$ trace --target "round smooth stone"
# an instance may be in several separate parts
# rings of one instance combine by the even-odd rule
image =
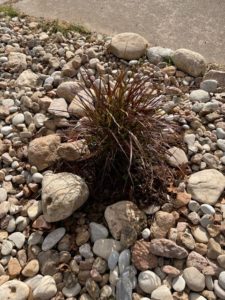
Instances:
[[[225,299],[225,291],[220,285],[218,281],[219,280],[214,280],[214,291],[217,296],[222,299]]]
[[[41,183],[43,179],[43,175],[42,174],[37,172],[38,173],[34,173],[32,176],[32,181],[36,183]]]
[[[200,206],[200,205],[197,201],[191,200],[190,200],[188,204],[188,206],[189,210],[193,212],[197,212],[199,210]]]
[[[65,234],[66,231],[64,227],[59,227],[61,228],[58,228],[49,233],[45,238],[42,245],[42,250],[45,251],[52,249],[62,238]]]
[[[128,267],[130,264],[130,260],[131,256],[130,251],[129,249],[126,249],[124,250],[120,253],[118,263],[120,275],[121,273],[122,275],[125,270],[127,266]]]
[[[23,233],[19,232],[16,232],[12,233],[12,234],[8,236],[8,239],[14,243],[17,248],[17,249],[21,249],[23,246],[25,242],[25,235]]]
[[[213,223],[213,221],[211,215],[206,214],[204,215],[203,216],[200,220],[200,224],[205,228],[207,228],[208,225]]]
[[[211,215],[215,214],[215,209],[213,208],[214,207],[208,204],[202,204],[200,207],[201,211],[205,214]]]
[[[5,136],[10,135],[8,134],[12,133],[13,129],[11,125],[7,126],[3,126],[1,129],[1,133]]]
[[[25,119],[23,114],[21,113],[19,113],[15,115],[12,120],[12,124],[16,126],[20,124],[23,124]]]
[[[185,288],[186,283],[183,277],[181,275],[176,277],[175,277],[172,282],[172,286],[174,290],[178,292],[182,292]]]
[[[148,239],[149,238],[151,233],[149,228],[145,228],[142,232],[141,234],[142,234],[143,239]]]
[[[209,80],[205,80],[201,82],[200,87],[201,89],[206,91],[208,92],[215,93],[217,90],[218,83],[217,81],[212,79],[207,79]]]
[[[90,230],[91,238],[92,242],[94,242],[98,240],[99,239],[103,239],[108,237],[108,229],[104,226],[102,224],[94,223],[96,222],[92,222],[88,225],[90,226]]]
[[[158,287],[161,285],[161,281],[160,279],[154,272],[150,271],[144,271],[140,273],[138,277],[138,282],[139,286],[145,293],[150,294]]]
[[[112,251],[108,259],[108,266],[111,271],[114,270],[117,265],[119,258],[119,253],[116,251]]]

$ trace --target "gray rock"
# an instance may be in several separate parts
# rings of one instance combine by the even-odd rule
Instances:
[[[32,178],[33,182],[37,183],[41,183],[43,179],[43,175],[42,174],[37,172],[38,173],[34,173],[32,176]]]
[[[203,90],[199,89],[200,90],[193,90],[190,94],[190,100],[193,102],[208,102],[210,100],[210,96],[209,93]]]
[[[187,186],[187,190],[192,196],[192,198],[202,203],[208,204],[212,205],[216,203],[219,198],[225,187],[225,178],[222,173],[216,170],[212,169],[208,169],[206,170],[200,171],[195,173],[190,176],[188,182]]]
[[[215,93],[217,90],[218,82],[216,80],[210,79],[209,80],[205,80],[201,82],[200,87],[202,89],[208,92],[210,92]]]
[[[187,49],[179,49],[174,52],[174,53],[171,58],[175,66],[179,69],[187,73],[192,76],[196,77],[200,76],[204,74],[206,69],[206,62],[204,57],[198,53]]]
[[[129,249],[126,249],[124,250],[120,253],[118,262],[119,270],[120,275],[121,273],[122,275],[126,268],[127,267],[130,265],[131,254]]]
[[[188,287],[193,291],[199,292],[203,290],[204,290],[205,286],[205,277],[197,268],[193,267],[189,267],[189,268],[184,269],[183,274],[184,279]]]
[[[215,209],[213,208],[214,207],[208,204],[202,204],[200,207],[201,211],[205,214],[211,215],[215,214]]]
[[[17,249],[21,249],[23,246],[25,242],[25,235],[23,233],[19,232],[16,232],[12,233],[12,234],[8,236],[8,239],[14,243],[17,248]]]
[[[191,293],[189,294],[190,300],[208,300],[206,298],[201,295],[197,293]]]
[[[99,240],[95,241],[93,248],[93,252],[98,256],[102,257],[103,259],[108,260],[109,257],[112,251],[116,251],[120,252],[122,249],[120,242],[117,241],[113,239],[97,239]]]
[[[29,295],[29,287],[24,283],[18,280],[11,280],[4,283],[0,286],[0,299],[5,300],[27,300]]]
[[[25,119],[23,114],[21,113],[19,113],[15,115],[12,120],[12,124],[16,126],[20,124],[23,124]]]
[[[41,279],[39,284],[38,285],[33,291],[33,295],[34,299],[50,300],[57,293],[57,289],[55,281],[53,278],[53,277],[46,275],[48,276],[45,276]]]
[[[216,134],[218,139],[225,139],[225,131],[221,128],[216,128]]]
[[[103,239],[108,237],[108,229],[104,226],[102,224],[94,223],[96,222],[91,222],[89,225],[90,229],[91,239],[92,242],[94,242],[99,239]]]
[[[192,200],[190,200],[188,204],[189,211],[190,210],[194,212],[197,212],[200,208],[200,204],[196,201]]]
[[[79,247],[79,252],[81,256],[87,259],[88,258],[89,258],[93,257],[93,253],[92,253],[90,245],[87,243],[84,244]]]
[[[218,148],[222,150],[223,151],[225,151],[225,140],[221,139],[219,139],[218,138],[217,143]]]
[[[45,251],[52,249],[62,238],[65,234],[66,231],[64,227],[60,227],[62,228],[58,228],[49,233],[45,238],[42,245],[42,250]]]
[[[108,259],[108,266],[111,271],[114,270],[117,265],[119,258],[119,253],[116,251],[112,251],[109,256]]]
[[[157,288],[161,285],[161,281],[160,279],[154,272],[150,271],[144,271],[140,273],[138,277],[138,282],[139,286],[145,293],[150,294]]]
[[[149,61],[154,64],[158,64],[160,62],[169,60],[174,53],[174,51],[172,49],[160,47],[161,46],[157,46],[155,47],[151,47],[147,49],[147,56]]]
[[[4,255],[10,255],[13,248],[13,246],[12,242],[11,242],[7,240],[3,240],[1,250],[1,254]]]
[[[120,279],[119,279],[116,285],[116,299],[119,300],[132,300],[132,284],[129,279],[130,278],[122,278]]]
[[[89,191],[87,186],[83,179],[80,177],[71,173],[65,173],[51,174],[45,174],[42,183],[42,205],[44,216],[47,222],[55,222],[64,219],[68,217],[76,210],[84,204],[88,198],[89,194]]]

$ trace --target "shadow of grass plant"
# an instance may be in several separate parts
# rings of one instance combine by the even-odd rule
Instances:
[[[113,84],[101,80],[98,86],[89,78],[83,80],[89,87],[84,89],[94,104],[87,103],[82,97],[79,98],[80,104],[84,110],[85,121],[81,127],[80,126],[70,129],[70,135],[75,139],[84,138],[87,142],[90,152],[90,156],[83,159],[80,163],[80,168],[91,173],[93,180],[91,186],[92,195],[99,199],[101,194],[104,198],[104,191],[108,191],[107,197],[113,197],[123,199],[127,197],[137,200],[142,203],[149,203],[149,201],[162,201],[167,187],[167,179],[172,177],[171,170],[166,163],[165,157],[168,148],[173,142],[177,136],[172,127],[163,118],[159,113],[159,109],[161,105],[160,97],[153,96],[149,87],[149,80],[145,79],[132,78],[128,79],[125,71],[121,71]],[[88,181],[85,171],[80,173]]]

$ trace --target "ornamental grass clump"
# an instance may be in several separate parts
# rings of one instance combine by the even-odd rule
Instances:
[[[82,97],[78,98],[83,109],[83,113],[84,117],[79,121],[79,126],[70,127],[70,137],[75,140],[80,139],[85,139],[91,154],[75,164],[75,170],[82,175],[91,186],[92,195],[99,199],[101,196],[119,198],[130,197],[142,203],[153,201],[161,201],[169,179],[172,175],[170,169],[166,163],[165,155],[169,146],[173,144],[176,136],[174,128],[165,121],[159,111],[162,97],[152,94],[151,86],[148,78],[142,79],[137,76],[129,78],[125,71],[121,71],[115,80],[110,82],[100,79],[98,83],[94,82],[87,76],[83,78],[85,85],[89,87],[83,87],[86,93],[92,101],[91,105]],[[107,196],[104,194],[107,190]]]

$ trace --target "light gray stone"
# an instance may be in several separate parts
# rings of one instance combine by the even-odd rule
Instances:
[[[138,277],[138,284],[139,286],[145,293],[150,294],[157,288],[161,285],[161,281],[160,279],[154,272],[150,271],[144,271],[140,273]]]
[[[222,173],[216,170],[212,169],[208,169],[206,170],[200,171],[195,173],[190,176],[188,182],[187,186],[187,190],[192,196],[192,198],[202,203],[208,204],[212,205],[216,203],[223,191],[225,187],[225,178]]]
[[[39,300],[37,299],[46,300],[50,300],[57,293],[57,289],[55,281],[52,276],[46,275],[48,276],[44,276],[40,281],[37,287],[33,290],[33,294],[34,300]]]
[[[193,291],[199,292],[203,290],[204,290],[205,286],[205,277],[197,268],[193,267],[189,267],[189,268],[184,269],[183,274],[184,279],[188,287]]]
[[[210,96],[209,93],[203,90],[199,89],[200,90],[193,90],[190,94],[190,100],[193,102],[206,102],[210,100]]]
[[[185,289],[186,283],[183,277],[183,276],[180,275],[180,276],[175,277],[172,282],[172,286],[174,290],[178,292],[182,292]]]
[[[174,299],[169,288],[165,285],[163,285],[159,287],[154,290],[151,294],[151,298],[157,300],[163,300],[167,299],[168,300],[172,300]]]
[[[62,172],[64,173],[50,174],[45,174],[42,183],[42,207],[45,218],[47,222],[55,222],[61,220],[63,220],[68,217],[76,210],[84,204],[88,198],[89,194],[89,191],[87,186],[83,179],[80,177],[71,173]]]
[[[122,249],[120,242],[117,241],[113,239],[97,239],[99,240],[95,241],[93,248],[93,252],[98,256],[102,257],[103,259],[108,260],[109,257],[112,251],[116,251],[120,252]]]
[[[25,242],[25,235],[23,233],[19,232],[16,232],[12,233],[12,234],[8,236],[8,239],[14,243],[17,248],[17,249],[21,249],[23,246]]]
[[[166,61],[170,60],[172,55],[174,54],[174,51],[172,49],[160,47],[161,46],[157,46],[155,47],[151,47],[147,49],[147,56],[149,61],[154,64],[158,64],[159,62]]]
[[[200,87],[202,89],[208,92],[210,92],[215,93],[217,90],[218,83],[217,81],[212,79],[207,79],[209,80],[205,80],[201,82]]]
[[[180,166],[188,163],[188,159],[183,149],[176,147],[170,147],[172,148],[168,149],[167,159],[169,164],[174,167],[178,167]]]
[[[58,228],[49,233],[45,238],[42,245],[42,250],[45,251],[52,249],[62,238],[65,234],[66,231],[64,227],[59,227],[61,228]]]
[[[103,239],[108,237],[108,229],[104,226],[102,224],[94,223],[96,222],[92,222],[89,224],[91,237],[92,242],[94,242],[99,239]]]

